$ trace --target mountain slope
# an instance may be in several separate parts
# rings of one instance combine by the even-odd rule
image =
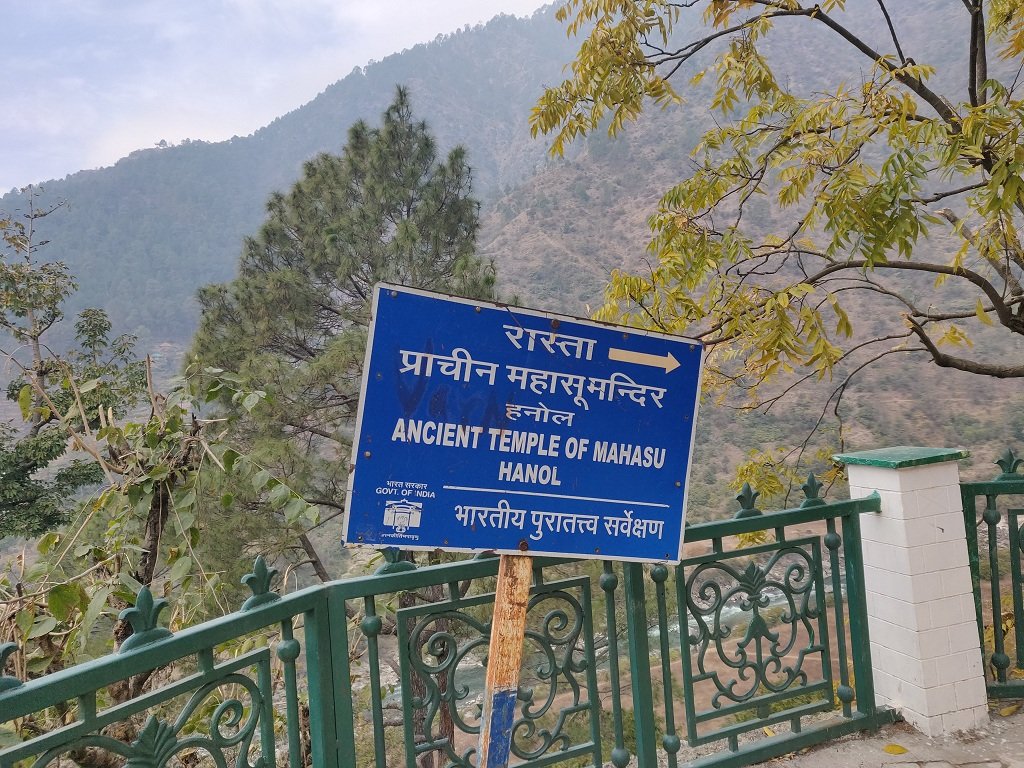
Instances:
[[[430,124],[442,152],[459,142],[468,146],[478,196],[488,198],[503,187],[509,188],[547,162],[543,143],[530,141],[527,117],[540,83],[555,81],[572,51],[563,31],[546,12],[528,19],[500,16],[486,25],[450,35],[357,70],[329,87],[310,103],[278,119],[250,136],[217,143],[193,141],[176,146],[138,151],[109,168],[83,172],[43,184],[43,202],[65,201],[68,208],[40,222],[41,236],[52,241],[45,252],[48,259],[67,261],[81,286],[68,305],[71,313],[84,306],[101,306],[109,311],[116,329],[136,332],[148,342],[187,342],[196,324],[195,290],[203,284],[231,279],[243,237],[259,228],[267,195],[291,184],[300,175],[302,163],[320,151],[340,151],[349,126],[359,118],[374,123],[391,100],[396,83],[410,86],[415,113]],[[0,210],[15,211],[25,203],[14,193],[0,198]]]
[[[48,200],[66,200],[68,207],[43,221],[49,259],[65,259],[81,283],[69,309],[101,305],[110,312],[116,332],[137,332],[150,350],[162,342],[186,345],[197,321],[194,293],[203,284],[228,280],[234,275],[242,238],[258,229],[269,192],[286,189],[300,174],[302,163],[319,151],[339,151],[349,125],[361,118],[376,123],[399,82],[410,87],[415,113],[428,121],[442,152],[459,142],[467,146],[482,207],[479,251],[497,263],[501,290],[533,306],[580,315],[598,302],[610,269],[644,270],[649,232],[645,221],[663,191],[687,174],[689,153],[711,117],[701,109],[701,94],[665,112],[654,110],[613,141],[600,134],[578,141],[566,159],[549,159],[544,140],[531,140],[526,119],[543,86],[559,82],[576,46],[547,10],[527,19],[501,17],[358,69],[326,88],[316,99],[249,136],[219,143],[187,142],[179,146],[135,152],[111,168],[78,173],[44,185]],[[909,441],[980,445],[979,466],[1010,442],[1024,442],[1024,399],[1017,384],[943,372],[919,360],[900,360],[866,377],[848,392],[846,411],[855,448]],[[740,446],[793,443],[821,411],[818,394],[800,399],[784,414],[744,416],[709,408],[702,412],[698,462],[703,468],[695,474],[697,495],[712,498],[711,490],[744,454]],[[945,90],[965,67],[962,8],[950,0],[923,0],[894,19],[910,56],[939,63],[938,85]],[[779,33],[768,53],[783,62],[779,75],[808,94],[838,70],[857,83],[870,65],[804,24],[779,22]],[[885,45],[887,33],[875,2],[849,0],[855,24]],[[797,48],[820,52],[821,67],[810,68],[790,53]],[[955,418],[933,414],[935,403],[959,404]],[[16,194],[0,198],[0,210],[10,211],[23,203]],[[757,214],[770,219],[779,215],[766,200]],[[871,325],[878,314],[865,306],[860,319]]]
[[[685,175],[688,155],[710,118],[702,109],[703,93],[665,113],[655,110],[613,142],[596,135],[572,146],[569,160],[549,160],[544,140],[531,140],[526,119],[543,86],[560,81],[579,41],[569,39],[549,8],[526,20],[502,15],[483,25],[442,37],[354,71],[325,89],[318,97],[249,136],[216,143],[193,141],[176,146],[137,151],[110,168],[78,173],[44,185],[46,199],[67,201],[68,209],[44,220],[42,234],[51,241],[47,258],[66,260],[81,284],[69,307],[102,306],[108,310],[117,330],[137,332],[148,343],[188,341],[196,322],[195,289],[204,284],[232,278],[243,237],[261,225],[264,202],[272,191],[285,189],[300,175],[302,163],[320,151],[340,151],[349,126],[360,118],[374,123],[390,101],[396,83],[410,87],[415,113],[428,121],[442,152],[459,142],[467,146],[482,211],[481,251],[499,264],[499,276],[505,291],[538,297],[537,303],[576,312],[597,301],[610,268],[641,266],[648,234],[644,222],[661,192]],[[826,31],[794,20],[782,20],[766,51],[781,62],[780,75],[807,93],[837,71],[864,74],[865,62],[844,46],[837,49]],[[924,0],[895,20],[911,51],[922,61],[941,57],[940,80],[962,71],[966,53],[953,37],[961,27],[955,2]],[[853,26],[887,47],[887,31],[874,2],[850,0]],[[790,53],[796,47],[821,51],[827,66],[810,69]],[[23,203],[15,193],[0,198],[0,211],[11,211]]]

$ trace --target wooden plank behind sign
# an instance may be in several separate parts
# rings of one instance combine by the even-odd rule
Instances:
[[[532,578],[532,557],[523,555],[501,555],[499,566],[491,631],[480,734],[478,766],[482,768],[506,768],[510,755],[512,728],[515,721],[515,711],[525,632],[526,615]]]

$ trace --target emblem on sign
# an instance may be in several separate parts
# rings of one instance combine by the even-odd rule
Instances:
[[[383,519],[383,525],[391,528],[397,533],[405,533],[409,528],[420,528],[423,503],[419,502],[399,501],[386,501]]]

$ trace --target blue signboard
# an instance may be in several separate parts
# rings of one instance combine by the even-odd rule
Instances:
[[[581,556],[628,560],[673,561],[679,560],[702,359],[702,345],[691,340],[530,310],[441,296],[396,286],[376,286],[343,538],[347,543],[415,549]]]

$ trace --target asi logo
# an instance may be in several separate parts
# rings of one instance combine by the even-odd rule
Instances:
[[[383,525],[393,528],[396,534],[404,534],[409,528],[420,528],[423,502],[416,502],[395,500],[385,502]],[[415,536],[410,538],[419,538]]]

